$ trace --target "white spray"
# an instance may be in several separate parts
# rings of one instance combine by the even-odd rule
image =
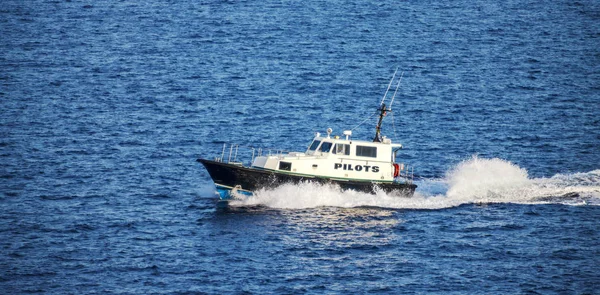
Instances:
[[[526,204],[547,203],[558,203],[572,205],[600,205],[600,170],[567,175],[556,175],[551,178],[529,178],[526,170],[510,162],[499,159],[487,159],[474,156],[447,172],[445,178],[418,181],[419,188],[413,197],[408,198],[389,195],[381,190],[374,195],[352,191],[342,191],[336,186],[310,183],[288,184],[272,189],[259,190],[251,197],[243,197],[229,202],[230,206],[244,206],[261,205],[270,207],[291,209],[323,207],[362,207],[366,206],[387,208],[430,209],[448,208],[471,203],[522,203]]]

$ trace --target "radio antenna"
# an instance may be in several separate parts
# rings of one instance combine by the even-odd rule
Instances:
[[[388,93],[393,81],[398,70],[398,66],[395,71],[391,80],[390,81],[386,91],[384,94],[384,95],[380,103],[380,105],[383,104]]]
[[[394,101],[396,95],[400,85],[401,81],[403,77],[404,71],[401,73],[401,77],[400,77],[394,93],[389,106],[389,110],[391,111],[392,109],[392,105]]]

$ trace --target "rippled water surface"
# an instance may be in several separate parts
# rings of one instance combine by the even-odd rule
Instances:
[[[110,1],[4,1],[0,8],[0,290],[7,294],[133,294],[320,293],[598,294],[600,254],[600,4],[595,1],[455,1],[447,3],[424,1]],[[370,195],[307,183],[259,191],[254,197],[232,201],[227,207],[216,203],[212,181],[196,158],[218,156],[224,142],[267,149],[304,150],[315,132],[353,130],[355,138],[372,138],[376,121],[372,116],[396,67],[405,74],[391,114],[384,123],[384,134],[405,146],[396,159],[413,167],[418,190],[413,198],[399,198],[381,193]]]

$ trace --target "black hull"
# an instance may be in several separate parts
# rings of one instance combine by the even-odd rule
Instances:
[[[285,183],[298,183],[306,181],[318,183],[322,184],[327,183],[333,183],[339,186],[343,190],[352,190],[374,194],[376,187],[386,192],[408,197],[412,196],[417,186],[413,184],[405,183],[382,183],[363,181],[352,181],[336,180],[322,177],[302,176],[287,174],[230,164],[203,159],[196,160],[204,165],[213,180],[215,184],[232,188],[239,185],[243,190],[254,191],[264,188],[273,188]]]

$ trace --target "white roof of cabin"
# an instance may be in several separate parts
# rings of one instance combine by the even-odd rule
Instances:
[[[315,137],[312,141],[316,140],[334,143],[354,144],[358,144],[366,146],[376,146],[374,147],[383,146],[392,146],[393,148],[398,147],[402,147],[402,145],[401,144],[397,144],[391,143],[390,139],[389,143],[358,140],[353,140],[351,139],[347,140],[344,138],[336,138],[338,139],[331,137]]]

